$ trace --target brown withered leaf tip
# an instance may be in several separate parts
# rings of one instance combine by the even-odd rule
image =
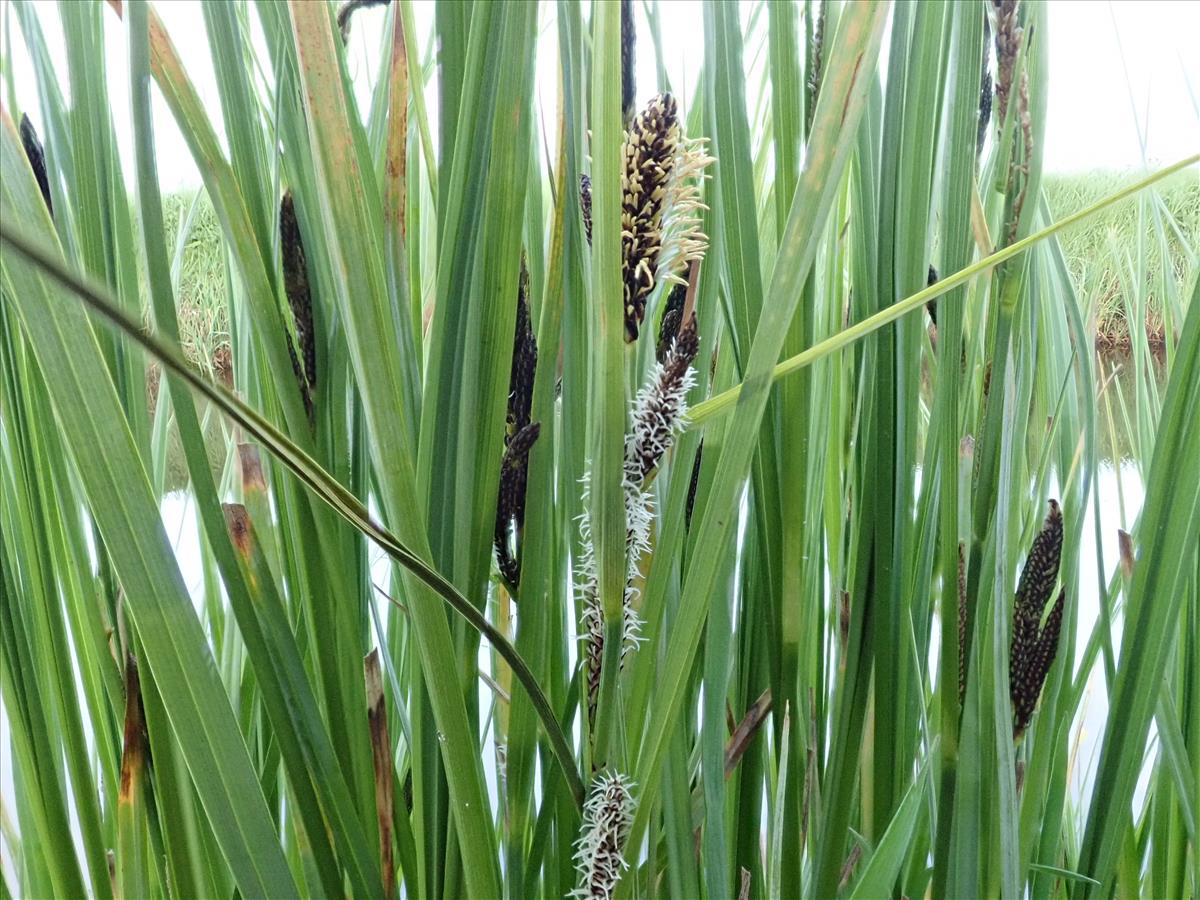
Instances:
[[[510,587],[518,587],[520,579],[520,539],[524,521],[528,454],[540,433],[540,425],[530,421],[534,381],[537,363],[537,349],[528,300],[528,271],[522,257],[518,287],[517,310],[510,375],[504,454],[502,458],[494,535],[494,547],[500,572]],[[517,545],[516,550],[511,547],[514,541]]]
[[[850,882],[863,853],[862,845],[856,843],[850,850],[840,872],[839,883],[839,890],[844,890]]]
[[[621,228],[623,260],[624,304],[627,343],[636,340],[645,314],[646,300],[654,287],[659,254],[662,246],[662,214],[680,135],[675,98],[669,94],[660,94],[653,98],[644,110],[634,118],[623,147],[623,187]]]
[[[364,659],[364,671],[374,772],[376,809],[380,840],[380,858],[384,897],[391,897],[395,895],[394,833],[394,771],[391,758],[391,748],[378,647]]]
[[[317,379],[312,307],[305,253],[292,195],[289,189],[282,197],[279,215],[280,239],[285,291],[293,317],[296,339],[293,343],[291,332],[287,332],[287,344],[295,376],[311,424],[314,414],[314,395]]]
[[[260,493],[266,491],[266,483],[258,447],[249,443],[240,443],[238,447],[243,493]]]
[[[226,503],[222,505],[228,529],[234,546],[241,557],[247,558],[251,555],[253,538],[249,518],[246,508],[242,504]]]
[[[1065,588],[1061,590],[1043,626],[1041,620],[1045,606],[1053,591],[1059,568],[1063,537],[1062,515],[1057,501],[1051,500],[1049,513],[1031,548],[1020,578],[1013,613],[1010,653],[1010,690],[1014,719],[1013,731],[1015,739],[1019,738],[1028,726],[1038,702],[1045,679],[1057,651],[1065,601]]]
[[[1132,578],[1135,559],[1135,555],[1133,541],[1130,533],[1122,529],[1118,529],[1118,542],[1121,566],[1123,575],[1127,580]]]
[[[580,174],[580,203],[585,234],[588,245],[592,244],[592,199],[591,178],[585,174]]]
[[[724,775],[726,779],[730,777],[772,707],[772,694],[767,687],[747,710],[741,721],[734,727],[725,747],[724,762]]]
[[[136,660],[132,654],[127,654],[125,668],[125,691],[126,707],[124,725],[123,749],[120,774],[119,799],[122,803],[131,802],[135,778],[139,777],[145,765],[148,752],[148,743],[145,732],[145,722],[143,702]]]
[[[740,883],[738,896],[738,900],[749,900],[752,883],[752,872],[743,866],[739,868]]]
[[[23,113],[20,124],[20,135],[24,151],[32,169],[45,203],[50,214],[53,219],[53,207],[43,147],[33,126],[27,115]]]

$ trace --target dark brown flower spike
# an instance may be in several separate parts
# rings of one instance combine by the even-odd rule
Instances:
[[[634,116],[636,87],[635,76],[635,45],[636,35],[632,0],[621,0],[620,24],[621,38],[622,98],[622,120],[628,125]]]
[[[977,134],[977,156],[982,150],[991,121],[993,85],[992,80],[988,66],[990,38],[990,25],[986,15],[984,21],[983,52]]]
[[[1034,148],[1029,92],[1029,73],[1027,67],[1022,67],[1018,79],[1017,63],[1026,39],[1026,30],[1021,21],[1022,17],[1020,0],[991,0],[995,22],[994,38],[997,64],[997,75],[995,88],[997,120],[1000,127],[1005,128],[1011,102],[1016,98],[1014,140],[1005,189],[1011,208],[1006,214],[1006,241],[1010,244],[1015,241],[1029,187],[1029,167]]]
[[[1020,578],[1013,613],[1010,653],[1010,692],[1014,716],[1013,731],[1014,739],[1018,739],[1028,726],[1038,702],[1044,682],[1057,651],[1065,598],[1065,587],[1059,594],[1043,626],[1041,620],[1044,609],[1053,592],[1059,569],[1063,537],[1063,522],[1058,502],[1051,500],[1049,513],[1040,532],[1034,540]]]
[[[285,291],[293,319],[295,334],[294,340],[290,330],[287,334],[287,344],[295,376],[311,424],[314,417],[314,397],[317,381],[315,341],[312,306],[305,252],[291,191],[285,192],[281,201],[279,216],[280,240]]]
[[[678,283],[673,286],[667,298],[660,326],[656,350],[656,360],[661,364],[671,348],[680,326],[688,288],[685,283]]]
[[[937,299],[932,299],[926,302],[926,308],[932,323],[936,327],[937,321]],[[939,273],[931,263],[928,268],[927,279],[927,286],[931,286],[939,280]]]
[[[502,460],[494,540],[498,567],[502,576],[511,588],[518,588],[520,581],[520,561],[518,553],[510,548],[510,531],[519,541],[524,518],[528,468],[528,455],[540,434],[540,423],[529,424],[509,440]]]
[[[356,10],[369,7],[388,5],[392,0],[347,0],[339,10],[337,16],[337,22],[344,43],[348,41],[350,31],[351,17]]]
[[[686,139],[679,126],[676,102],[668,92],[654,97],[645,109],[631,119],[622,150],[622,208],[621,225],[624,310],[627,343],[637,339],[645,314],[647,300],[659,281],[683,282],[681,275],[692,261],[701,259],[707,248],[707,239],[701,230],[699,186],[712,159],[704,151],[704,139]],[[592,185],[589,176],[580,175],[580,202],[585,234],[590,246],[592,239]]]
[[[591,179],[587,174],[580,174],[580,203],[586,239],[589,246],[592,242],[592,202]]]
[[[511,588],[519,587],[520,575],[519,543],[524,521],[528,453],[540,434],[539,424],[530,422],[534,380],[537,363],[537,348],[532,326],[528,295],[528,270],[522,257],[518,288],[517,309],[510,377],[504,453],[501,466],[494,539],[498,567],[502,576]],[[511,544],[515,541],[519,547],[514,551]]]
[[[1023,33],[1019,20],[1019,0],[991,0],[996,24],[994,37],[997,62],[996,100],[999,122],[1002,126],[1007,114],[1009,101],[1014,84],[1016,62],[1019,54]]]
[[[694,508],[700,477],[704,445],[702,439],[697,448],[690,479],[689,489],[685,509],[685,528],[690,531]]]
[[[811,40],[811,69],[806,83],[807,91],[806,118],[807,127],[811,127],[821,83],[823,72],[823,62],[825,38],[826,4],[818,4]]]
[[[624,304],[627,342],[636,340],[644,317],[646,301],[655,285],[659,255],[662,245],[662,218],[667,191],[675,161],[675,154],[679,140],[676,103],[671,94],[661,94],[653,98],[645,109],[634,118],[624,144],[623,188],[621,229],[623,257]]]
[[[43,147],[33,126],[27,115],[23,114],[20,123],[20,135],[23,147],[38,184],[45,203],[50,214],[53,219],[53,207]]]

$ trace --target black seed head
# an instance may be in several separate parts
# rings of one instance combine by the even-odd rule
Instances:
[[[937,306],[937,302],[935,298],[926,302],[926,308],[934,325],[936,326]],[[928,268],[927,282],[927,286],[931,286],[939,280],[939,275],[937,270],[931,263]]]
[[[1051,499],[1050,511],[1040,532],[1035,539],[1022,572],[1014,605],[1010,651],[1010,692],[1014,715],[1014,739],[1019,738],[1029,724],[1057,650],[1066,590],[1061,591],[1044,625],[1040,618],[1053,591],[1059,568],[1063,536],[1063,524],[1059,505]]]
[[[530,422],[534,381],[537,364],[537,348],[532,326],[528,295],[528,270],[522,257],[517,294],[517,311],[510,376],[504,455],[502,459],[494,536],[494,546],[500,572],[511,587],[518,587],[520,579],[520,538],[524,521],[528,453],[540,432],[540,424]],[[514,553],[510,540],[510,528],[518,547]]]
[[[580,174],[580,202],[585,233],[589,247],[592,242],[592,202],[591,179],[587,174]]]
[[[636,89],[635,78],[635,45],[636,35],[632,0],[621,0],[620,26],[621,30],[622,101],[623,122],[629,123],[633,117],[635,110],[634,106]]]
[[[53,219],[53,207],[43,147],[33,126],[27,115],[23,114],[20,123],[20,134],[23,147],[38,184],[45,203],[50,214]]]
[[[279,216],[280,240],[285,291],[293,317],[296,339],[294,344],[290,331],[287,335],[288,348],[296,378],[311,423],[314,413],[313,404],[317,378],[312,306],[305,252],[291,191],[285,192],[281,201]]]
[[[667,298],[658,336],[656,351],[656,360],[661,363],[665,358],[679,329],[687,293],[687,284],[675,284]]]
[[[636,340],[645,312],[646,301],[655,284],[658,259],[662,244],[662,218],[664,203],[679,140],[676,103],[671,94],[661,94],[652,99],[646,108],[634,118],[624,145],[623,199],[621,227],[623,258],[624,306],[627,342]]]
[[[348,41],[352,14],[359,9],[374,6],[388,5],[391,0],[347,0],[340,9],[337,15],[337,23],[344,43]]]

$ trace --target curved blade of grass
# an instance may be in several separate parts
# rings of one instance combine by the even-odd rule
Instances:
[[[1195,154],[1162,169],[1038,231],[902,300],[897,302],[800,353],[775,365],[770,375],[771,381],[784,377],[860,340],[867,335],[913,311],[979,275],[1016,256],[1043,240],[1148,187],[1175,173],[1200,162],[1200,154]],[[696,405],[689,413],[689,427],[697,427],[713,416],[725,413],[737,402],[746,386],[745,382]]]
[[[11,231],[7,223],[0,223],[0,240],[37,265],[41,270],[73,291],[93,311],[100,314],[233,420],[264,445],[295,475],[348,522],[370,538],[394,560],[414,574],[482,634],[512,668],[515,676],[525,687],[551,742],[551,746],[577,801],[582,804],[583,787],[571,748],[547,699],[528,666],[512,645],[465,596],[389,531],[371,517],[366,506],[260,414],[223,387],[208,381],[194,371],[178,350],[142,330],[141,325],[116,308],[101,289],[66,269],[64,264],[33,243]]]

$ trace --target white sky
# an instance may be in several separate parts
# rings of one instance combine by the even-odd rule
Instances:
[[[1200,36],[1200,3],[1168,0],[1050,0],[1051,73],[1045,166],[1051,172],[1130,168],[1169,163],[1200,150],[1200,54],[1194,50]],[[673,83],[685,103],[699,69],[703,36],[701,0],[662,0],[664,58]],[[158,0],[157,7],[200,94],[210,105],[220,133],[217,95],[199,0]],[[124,33],[116,16],[106,13],[109,86],[118,137],[127,166],[133,165]],[[155,89],[156,134],[163,190],[199,185],[199,175],[167,109]],[[374,68],[369,61],[377,57],[383,10],[365,10],[355,14],[352,67],[361,88]],[[552,4],[542,4],[537,88],[547,113],[551,113],[556,91],[556,32]],[[19,105],[40,125],[32,69],[11,10],[0,17],[12,26],[13,68]],[[638,42],[639,101],[653,93],[655,73],[653,50],[643,19]],[[57,13],[52,0],[36,0],[55,62],[65,77],[66,65]],[[433,15],[431,0],[415,0],[419,48],[425,53]]]

